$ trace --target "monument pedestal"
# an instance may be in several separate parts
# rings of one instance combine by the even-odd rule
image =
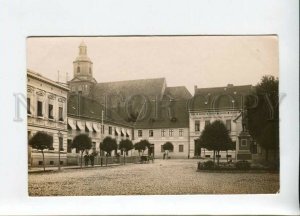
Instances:
[[[237,160],[252,160],[251,147],[252,138],[251,137],[248,131],[243,131],[238,135],[239,143],[237,151]]]

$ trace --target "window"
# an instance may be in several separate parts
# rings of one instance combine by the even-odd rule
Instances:
[[[95,152],[96,152],[96,142],[92,142],[92,151]]]
[[[161,136],[164,137],[165,135],[165,129],[161,129]]]
[[[78,65],[77,69],[77,73],[80,73],[80,67]]]
[[[27,114],[31,114],[30,107],[30,98],[27,98]]]
[[[149,130],[149,137],[153,137],[154,133],[153,134],[153,130]]]
[[[179,129],[179,136],[182,137],[183,135],[183,129]]]
[[[142,130],[138,130],[138,137],[142,137]]]
[[[164,152],[163,145],[161,145],[161,152]]]
[[[228,131],[231,131],[231,120],[226,120],[226,127]]]
[[[210,120],[205,120],[205,126],[206,126],[210,124]]]
[[[184,145],[179,145],[179,152],[184,152]]]
[[[200,130],[200,122],[201,121],[197,120],[195,122],[195,132],[199,132]]]
[[[91,74],[92,73],[91,66],[89,69],[89,73]]]
[[[40,101],[38,101],[37,104],[37,116],[42,117],[43,115],[42,108],[43,110],[43,103]]]
[[[59,107],[59,121],[63,121],[63,108],[61,107]]]
[[[112,135],[112,128],[113,127],[109,126],[109,135]]]
[[[104,133],[105,128],[104,125],[101,125],[101,134],[105,134]]]
[[[170,137],[173,136],[174,129],[173,131],[173,129],[169,129],[169,135]]]
[[[59,137],[59,151],[64,151],[63,144],[63,137]]]
[[[31,131],[28,131],[28,143],[31,137]]]
[[[53,119],[53,106],[54,105],[50,104],[48,106],[48,117],[49,119]]]
[[[67,152],[70,153],[72,152],[72,141],[73,140],[69,139],[67,141]]]

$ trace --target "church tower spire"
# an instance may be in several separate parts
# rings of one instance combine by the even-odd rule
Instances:
[[[90,59],[87,54],[87,47],[83,40],[79,46],[79,52],[77,57],[73,63],[73,78],[70,82],[71,93],[72,92],[79,92],[83,94],[88,95],[92,85],[96,83],[96,81],[93,76],[93,63]]]
[[[73,63],[74,77],[80,77],[84,79],[93,79],[93,64],[87,54],[87,48],[86,44],[82,41],[79,47],[79,54],[78,56]]]

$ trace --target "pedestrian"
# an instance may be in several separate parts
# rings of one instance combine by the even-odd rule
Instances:
[[[89,157],[91,164],[91,166],[94,166],[94,155],[92,153]]]
[[[89,155],[87,154],[84,156],[85,166],[88,166],[89,159]]]
[[[163,159],[165,159],[166,153],[163,154]]]

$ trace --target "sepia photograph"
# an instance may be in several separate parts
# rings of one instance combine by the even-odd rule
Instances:
[[[28,186],[28,196],[90,196],[113,195],[185,195],[276,194],[280,192],[280,169],[279,102],[285,98],[279,94],[279,45],[277,35],[205,35],[128,36],[60,37],[28,37],[26,43],[27,90]]]

